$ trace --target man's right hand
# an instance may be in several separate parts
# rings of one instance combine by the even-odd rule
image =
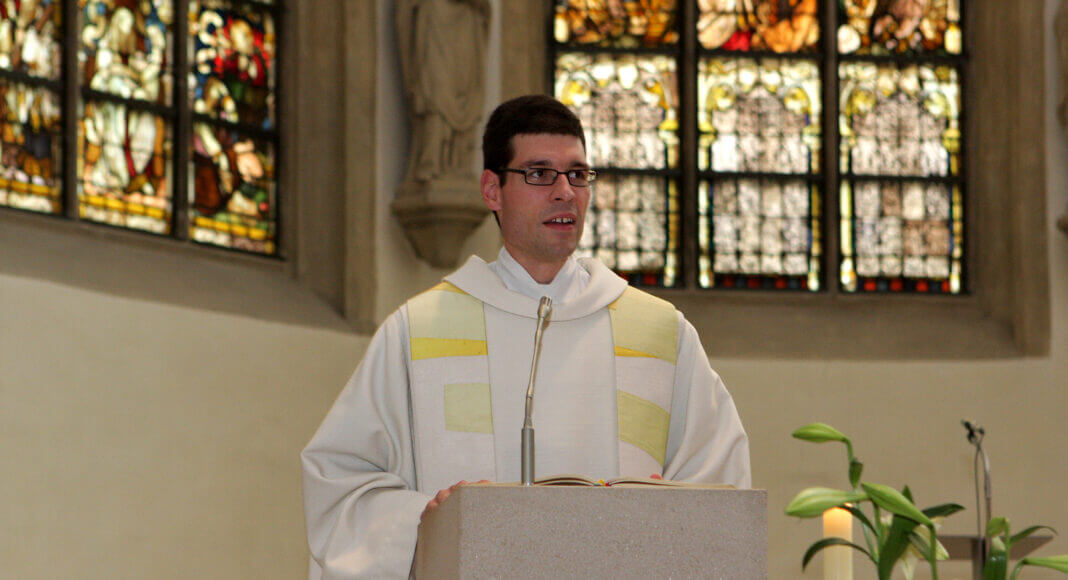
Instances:
[[[421,515],[421,521],[425,519],[428,515],[431,512],[439,506],[454,490],[460,486],[469,484],[464,480],[461,481],[445,489],[440,490],[427,504]],[[484,479],[473,483],[477,484],[490,483],[490,481]]]

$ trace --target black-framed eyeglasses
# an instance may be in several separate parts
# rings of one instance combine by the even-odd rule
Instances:
[[[570,186],[579,187],[586,187],[596,180],[597,172],[591,169],[573,169],[562,172],[551,168],[535,167],[524,169],[505,168],[500,171],[522,174],[526,183],[530,185],[541,186],[552,186],[556,181],[559,175],[564,174]]]

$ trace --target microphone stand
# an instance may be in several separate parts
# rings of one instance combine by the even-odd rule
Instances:
[[[540,300],[537,313],[537,327],[535,333],[533,355],[525,404],[525,415],[521,435],[521,483],[525,486],[533,486],[534,474],[534,433],[532,421],[534,389],[537,365],[539,359],[543,328],[546,320],[551,310],[551,298],[543,296]]]
[[[981,456],[983,468],[983,486],[985,501],[985,514],[988,521],[992,514],[992,490],[989,460],[982,446],[982,442],[986,432],[981,426],[973,424],[966,420],[962,420],[962,425],[968,430],[967,441],[976,447],[976,453],[973,463],[974,473],[973,478],[975,486],[977,518],[977,531],[979,540],[980,562],[985,562],[988,551],[988,541],[985,537],[983,528],[978,477],[979,473],[979,461]]]

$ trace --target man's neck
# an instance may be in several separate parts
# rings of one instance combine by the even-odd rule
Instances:
[[[557,262],[545,262],[528,259],[520,254],[509,248],[505,246],[512,258],[539,284],[551,284],[556,277],[568,259],[565,258]]]

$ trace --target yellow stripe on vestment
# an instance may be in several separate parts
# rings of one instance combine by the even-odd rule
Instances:
[[[663,467],[665,460],[668,436],[670,425],[670,413],[650,401],[623,391],[617,391],[617,404],[619,437],[621,441],[631,444],[645,451]]]
[[[450,283],[444,282],[409,300],[408,311],[412,360],[456,356],[475,356],[487,354],[485,323],[482,303]]]
[[[486,383],[458,383],[444,385],[444,399],[445,429],[451,431],[493,434],[491,395],[490,385]]]
[[[668,302],[644,292],[628,287],[620,297],[609,306],[616,356],[658,358],[674,364],[676,360],[678,328],[678,320],[674,306]]]
[[[638,357],[657,358],[653,356],[653,355],[619,346],[615,346],[615,356],[626,357]]]
[[[411,352],[412,360],[419,360],[455,356],[473,356],[486,355],[488,351],[486,340],[450,339],[411,337]]]
[[[428,289],[428,291],[446,291],[463,294],[467,294],[465,292],[456,286],[451,283],[447,281],[442,281],[442,282]]]

